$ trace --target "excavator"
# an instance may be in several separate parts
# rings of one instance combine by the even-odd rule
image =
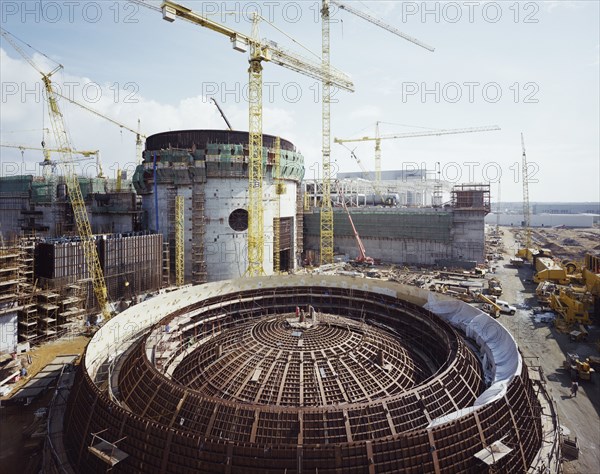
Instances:
[[[336,180],[336,185],[338,193],[341,198],[341,202],[342,206],[346,212],[354,234],[357,244],[359,254],[354,262],[361,265],[372,265],[375,263],[373,258],[366,255],[365,247],[360,237],[352,219],[351,214],[348,209],[346,204],[344,195],[338,182]]]

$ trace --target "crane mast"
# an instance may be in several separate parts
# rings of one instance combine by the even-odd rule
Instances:
[[[528,179],[528,170],[525,146],[523,133],[521,133],[522,155],[522,168],[523,190],[523,225],[525,233],[525,248],[526,256],[529,255],[531,244],[530,214]]]
[[[259,276],[265,273],[263,268],[264,246],[264,218],[262,201],[263,197],[263,166],[262,153],[263,145],[262,122],[262,62],[264,53],[262,47],[254,43],[251,47],[249,73],[249,172],[248,235],[248,267],[246,272],[247,276]],[[258,24],[259,18],[255,12],[253,19],[252,38],[258,40]]]
[[[280,236],[281,226],[280,220],[281,218],[281,195],[285,189],[281,177],[281,141],[279,136],[275,137],[274,150],[273,180],[275,185],[275,200],[276,198],[275,215],[273,225],[273,236],[274,258],[273,271],[277,274],[281,272],[281,263],[280,252],[281,240]]]
[[[351,7],[337,0],[322,0],[321,16],[322,22],[322,67],[325,78],[322,82],[323,95],[322,100],[322,198],[320,217],[320,252],[321,264],[333,263],[334,245],[333,211],[331,201],[331,163],[330,159],[331,145],[331,112],[330,108],[331,98],[331,81],[326,78],[331,78],[330,47],[330,25],[331,5],[335,5],[339,8],[353,14],[402,38],[433,52],[433,48],[389,25],[381,20]],[[378,174],[376,169],[376,182],[380,177],[380,167]]]
[[[226,36],[230,39],[234,50],[245,52],[250,49],[249,70],[249,172],[248,193],[249,197],[248,214],[248,267],[245,274],[251,276],[264,274],[263,264],[264,246],[263,186],[262,127],[262,62],[267,61],[330,84],[333,84],[345,90],[353,91],[353,84],[348,76],[330,67],[325,68],[323,63],[317,64],[289,51],[284,50],[273,43],[258,39],[258,15],[254,16],[251,36],[245,35],[192,11],[188,8],[167,0],[161,6],[163,19],[172,22],[178,17]],[[133,0],[139,5],[149,6],[138,0]],[[333,239],[333,234],[331,230],[331,242]]]
[[[64,119],[57,102],[57,96],[52,86],[51,76],[63,68],[59,65],[49,73],[44,73],[10,37],[6,30],[1,30],[1,34],[27,61],[33,67],[41,74],[47,101],[52,131],[59,151],[60,163],[63,170],[65,182],[73,212],[77,230],[81,243],[89,275],[98,304],[103,316],[107,321],[111,316],[108,304],[108,293],[93,234],[75,168],[72,148],[70,144]]]
[[[375,182],[377,187],[379,187],[381,183],[381,143],[379,125],[379,121],[376,122],[375,131]]]
[[[322,61],[325,78],[322,82],[322,183],[322,198],[320,216],[320,261],[321,265],[333,263],[334,255],[334,235],[333,212],[331,197],[331,133],[330,129],[331,87],[331,82],[326,78],[329,76],[330,60],[330,5],[329,0],[323,0],[321,13],[322,17]]]
[[[500,218],[500,211],[501,211],[500,207],[501,199],[501,181],[499,178],[498,183],[498,191],[497,204],[496,225],[496,235],[499,236]]]

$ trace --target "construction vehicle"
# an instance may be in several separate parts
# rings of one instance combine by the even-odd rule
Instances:
[[[352,219],[351,214],[346,204],[344,195],[340,188],[339,183],[336,182],[338,193],[341,198],[341,204],[347,215],[355,237],[357,244],[359,256],[353,261],[356,263],[362,265],[371,265],[375,264],[374,259],[366,255],[365,247],[356,228]]]
[[[600,257],[588,254],[584,258],[584,265],[580,275],[567,275],[573,283],[577,280],[582,284],[578,285],[572,283],[568,286],[556,286],[556,290],[550,295],[550,307],[557,312],[562,319],[567,325],[576,324],[592,324],[592,319],[591,315],[594,314],[597,320],[600,316]]]
[[[501,296],[502,292],[502,287],[500,282],[497,278],[493,277],[488,280],[488,292],[490,295],[497,296]]]
[[[543,281],[538,284],[536,291],[536,297],[537,301],[542,307],[546,307],[550,306],[550,301],[551,295],[555,292],[556,288],[555,284],[549,281]]]
[[[57,94],[50,78],[64,67],[60,63],[50,72],[44,72],[33,60],[16,42],[10,33],[4,29],[0,28],[0,33],[27,62],[42,76],[51,124],[60,158],[59,163],[64,174],[64,178],[76,225],[77,232],[81,242],[85,260],[96,298],[103,317],[106,321],[112,317],[108,302],[108,294],[103,272],[100,262],[94,237],[87,212],[84,198],[82,194],[73,158],[73,148],[70,143],[64,119],[59,107]]]
[[[539,283],[543,281],[549,281],[560,284],[568,284],[570,281],[570,276],[566,268],[549,257],[537,257],[535,260],[535,266],[536,272],[533,278],[535,283]]]
[[[516,314],[516,307],[509,304],[508,302],[500,300],[496,300],[496,304],[499,308],[501,313],[512,315]]]
[[[211,97],[211,100],[214,104],[218,110],[226,124],[228,128],[228,130],[233,131],[233,129],[231,125],[224,112],[214,97]]]
[[[477,293],[477,297],[484,303],[481,309],[491,315],[492,317],[497,318],[501,315],[501,308],[496,303],[493,299],[489,298],[482,293]]]
[[[592,374],[596,371],[590,366],[589,359],[582,361],[578,355],[574,353],[567,353],[566,359],[563,364],[563,368],[569,371],[572,379],[583,381],[591,381]]]
[[[518,268],[522,267],[525,261],[523,258],[519,257],[513,257],[509,259],[510,266],[511,265]]]
[[[583,298],[585,293],[582,291],[578,292],[572,287],[560,287],[559,292],[551,294],[550,299],[550,307],[568,324],[578,323],[585,324],[591,324],[591,320],[589,316],[590,305],[590,301],[584,303]]]

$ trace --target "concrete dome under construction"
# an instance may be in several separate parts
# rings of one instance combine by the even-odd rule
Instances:
[[[498,322],[465,303],[389,282],[325,276],[281,276],[218,282],[184,289],[159,296],[131,308],[104,325],[89,343],[70,395],[64,423],[64,441],[72,468],[77,472],[106,472],[107,462],[115,472],[332,473],[465,472],[525,472],[534,463],[542,444],[540,406],[513,338]]]

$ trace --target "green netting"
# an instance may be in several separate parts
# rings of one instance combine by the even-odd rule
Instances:
[[[401,239],[412,239],[438,241],[449,241],[451,237],[451,231],[453,218],[451,213],[443,212],[425,212],[380,211],[376,209],[366,210],[352,210],[352,217],[355,227],[362,238]],[[334,236],[354,236],[353,231],[346,213],[342,210],[335,209],[334,214]],[[320,223],[320,216],[318,212],[311,214],[305,214],[304,219],[305,231],[310,235],[319,235]]]
[[[51,181],[44,181],[42,182],[33,182],[31,188],[31,195],[33,203],[47,202],[51,202],[55,194],[55,189],[56,183]]]
[[[30,185],[33,179],[33,175],[22,175],[20,176],[16,176],[0,177],[0,193],[28,193],[29,191]]]
[[[105,183],[104,179],[100,178],[89,178],[79,177],[79,181],[81,192],[84,197],[90,194],[97,193],[101,193],[105,192]]]

